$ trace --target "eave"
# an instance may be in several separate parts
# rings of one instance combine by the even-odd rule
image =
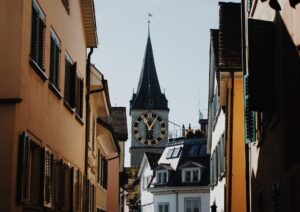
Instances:
[[[176,187],[151,187],[146,190],[154,194],[174,194],[175,192],[184,193],[209,193],[210,191],[209,187],[207,186],[180,186]]]
[[[96,22],[94,5],[94,1],[92,0],[80,0],[81,10],[83,23],[85,36],[86,43],[86,47],[89,48],[94,47],[95,49],[98,45],[97,31]]]

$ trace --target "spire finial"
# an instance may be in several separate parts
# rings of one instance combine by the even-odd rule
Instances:
[[[148,13],[148,37],[150,37],[150,17],[152,17],[152,14],[150,13]]]

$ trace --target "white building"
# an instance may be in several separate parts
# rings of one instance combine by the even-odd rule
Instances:
[[[150,183],[152,181],[154,169],[157,165],[159,159],[161,155],[162,154],[156,153],[145,152],[142,161],[138,174],[138,178],[140,179],[141,197],[141,203],[140,207],[142,212],[152,212],[154,211],[153,194],[151,193],[147,190]]]
[[[217,67],[218,67],[218,46],[219,30],[211,30],[210,62],[209,84],[208,107],[208,129],[207,152],[211,155],[210,166],[210,206],[217,206],[216,211],[221,212],[225,211],[225,181],[226,183],[225,174],[225,138],[224,134],[225,130],[225,114],[222,108],[225,104],[222,99],[219,98],[220,94],[219,93],[221,84],[220,83],[218,75],[219,75]]]
[[[206,152],[206,137],[200,138],[192,138],[170,142],[164,151],[158,162],[157,166],[154,170],[155,175],[153,177],[148,186],[147,192],[151,192],[153,195],[153,211],[162,212],[186,212],[193,211],[209,212],[209,156]]]

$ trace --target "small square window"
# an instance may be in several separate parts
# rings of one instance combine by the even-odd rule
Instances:
[[[174,149],[169,149],[169,150],[166,157],[167,159],[171,158],[171,157],[173,153]]]
[[[179,157],[180,151],[181,153],[181,148],[175,148],[172,155],[172,158],[176,158]]]

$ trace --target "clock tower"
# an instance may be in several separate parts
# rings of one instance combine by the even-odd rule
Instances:
[[[165,95],[161,91],[155,66],[151,41],[149,33],[148,36],[144,59],[136,93],[133,93],[132,99],[130,101],[130,112],[132,125],[131,126],[131,146],[130,150],[131,156],[131,166],[140,166],[141,162],[143,158],[144,152],[151,152],[162,153],[168,141],[168,113],[169,115],[168,101]]]

